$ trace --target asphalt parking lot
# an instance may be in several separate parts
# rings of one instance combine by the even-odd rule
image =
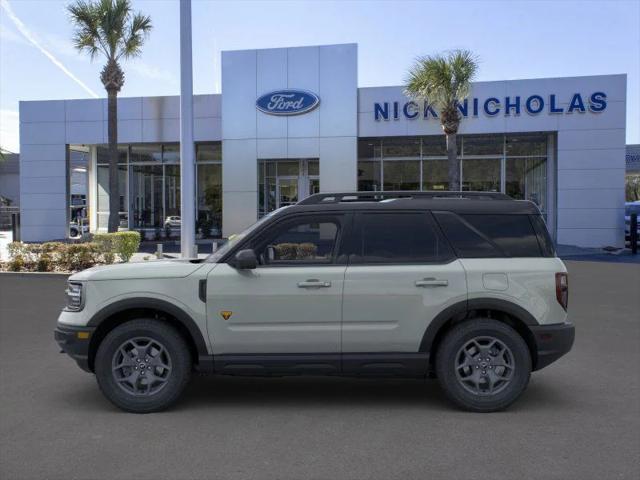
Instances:
[[[534,374],[526,394],[507,412],[481,415],[456,411],[446,402],[435,381],[298,378],[265,379],[196,377],[180,403],[173,410],[148,416],[122,413],[101,396],[92,375],[81,372],[69,358],[59,353],[51,334],[63,300],[64,278],[59,276],[0,274],[0,478],[5,479],[290,479],[409,479],[413,478],[546,479],[640,479],[640,265],[567,261],[570,274],[570,314],[577,327],[576,345],[570,354],[544,370]]]

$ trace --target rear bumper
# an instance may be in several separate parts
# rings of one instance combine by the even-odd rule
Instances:
[[[88,359],[90,340],[95,328],[89,327],[78,327],[58,324],[54,332],[54,337],[63,352],[70,356],[78,365],[83,371],[91,372],[89,365]]]
[[[559,324],[535,326],[530,327],[535,340],[537,351],[537,360],[534,367],[534,370],[542,369],[555,361],[570,351],[573,345],[575,337],[575,326],[571,323],[563,323]]]

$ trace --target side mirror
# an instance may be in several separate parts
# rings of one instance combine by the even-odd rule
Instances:
[[[258,263],[257,258],[255,252],[251,249],[245,249],[237,252],[235,256],[234,267],[237,269],[245,270],[246,269],[255,269]]]

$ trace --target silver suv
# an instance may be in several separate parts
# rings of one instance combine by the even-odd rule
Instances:
[[[574,341],[574,326],[567,320],[568,282],[566,267],[556,255],[539,209],[529,201],[515,201],[504,195],[467,192],[363,192],[340,194],[318,194],[264,217],[205,260],[174,260],[91,268],[69,277],[67,306],[61,314],[54,335],[63,350],[85,370],[95,373],[99,387],[108,399],[123,410],[142,413],[162,410],[177,400],[194,372],[253,376],[311,375],[436,377],[449,398],[460,407],[482,413],[506,408],[525,391],[531,372],[543,368],[569,351]]]

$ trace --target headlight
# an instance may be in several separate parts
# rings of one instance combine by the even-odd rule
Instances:
[[[84,305],[83,286],[81,283],[77,283],[69,282],[66,290],[67,298],[67,304],[66,309],[70,311],[81,311]]]

